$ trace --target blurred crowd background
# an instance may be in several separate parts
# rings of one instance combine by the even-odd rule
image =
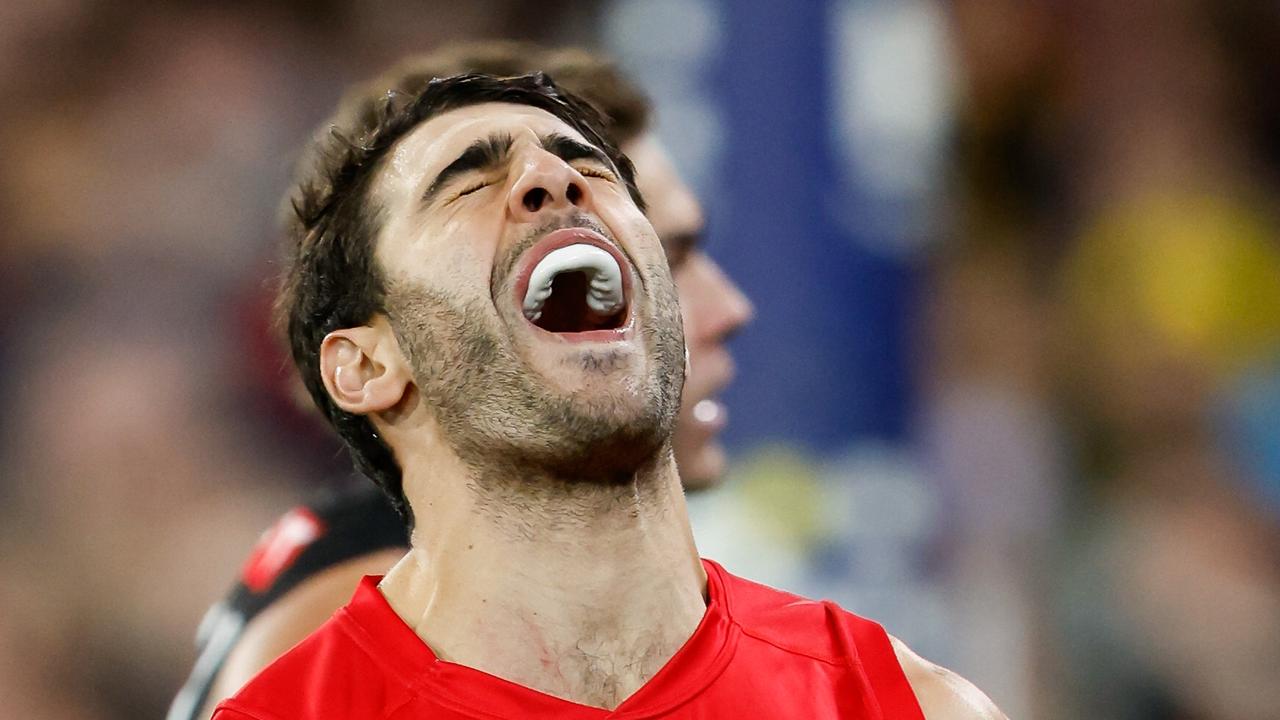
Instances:
[[[224,592],[261,529],[310,489],[351,474],[335,440],[295,403],[265,316],[275,267],[276,215],[297,150],[347,86],[405,55],[466,38],[520,38],[599,49],[615,57],[656,99],[659,132],[709,208],[709,250],[754,300],[758,320],[734,342],[740,375],[728,395],[733,469],[723,488],[691,501],[701,550],[744,576],[842,602],[983,687],[1012,718],[1259,720],[1280,717],[1280,29],[1280,5],[1263,0],[625,0],[132,3],[97,0],[10,0],[0,8],[0,542],[0,717],[83,720],[159,717],[194,657],[193,635],[204,609]]]

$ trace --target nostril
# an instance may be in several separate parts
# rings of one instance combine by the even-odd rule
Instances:
[[[544,188],[536,187],[526,192],[522,199],[522,203],[525,208],[531,212],[539,211],[550,195]]]
[[[583,195],[582,189],[575,183],[570,183],[566,191],[566,197],[569,202],[574,205],[579,205]]]

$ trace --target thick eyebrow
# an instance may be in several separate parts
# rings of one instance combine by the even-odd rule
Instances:
[[[505,162],[513,142],[513,137],[509,134],[494,134],[475,141],[454,160],[437,174],[424,193],[421,200],[423,206],[430,205],[447,185],[461,175],[476,171],[485,171],[497,168]]]
[[[567,136],[556,133],[552,133],[542,138],[542,145],[545,150],[555,155],[566,162],[570,162],[582,159],[593,159],[605,167],[616,173],[616,169],[613,163],[603,151],[591,145]]]

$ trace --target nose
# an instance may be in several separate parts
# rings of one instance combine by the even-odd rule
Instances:
[[[516,181],[512,184],[508,199],[509,210],[516,220],[524,222],[536,221],[553,211],[575,208],[585,210],[591,209],[592,198],[591,191],[584,177],[559,157],[540,149],[533,152]]]

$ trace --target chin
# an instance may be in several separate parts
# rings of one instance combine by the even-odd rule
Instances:
[[[575,392],[545,394],[536,415],[527,419],[523,430],[502,438],[493,438],[490,447],[508,446],[514,460],[523,456],[523,461],[547,473],[567,479],[594,479],[608,483],[614,477],[625,480],[663,455],[662,449],[668,442],[676,419],[671,409],[676,402],[663,387],[644,382],[644,377],[591,377]],[[503,413],[510,418],[525,415],[524,409],[516,406]]]
[[[646,360],[642,349],[633,345],[625,345],[618,347],[606,346],[575,350],[567,352],[552,360],[544,360],[544,378],[561,393],[613,399],[612,403],[617,404],[636,399],[636,388],[643,388],[648,381],[645,371]]]

